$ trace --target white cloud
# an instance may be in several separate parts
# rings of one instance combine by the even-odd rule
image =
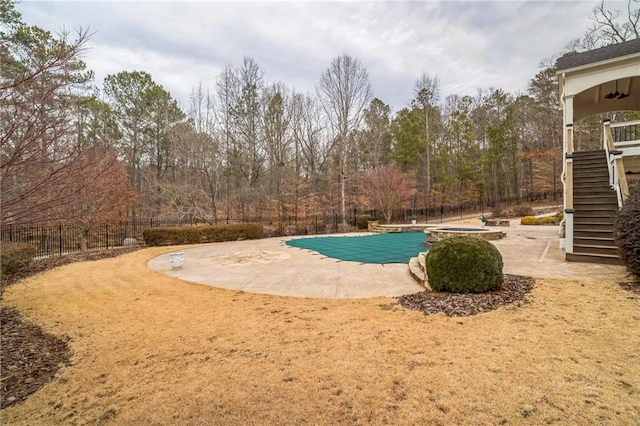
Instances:
[[[243,56],[252,56],[265,72],[268,81],[281,81],[302,91],[313,91],[320,74],[335,56],[345,53],[355,56],[368,68],[376,96],[398,109],[409,104],[415,79],[424,72],[441,77],[443,98],[450,94],[475,94],[478,88],[496,87],[512,92],[525,90],[528,81],[536,74],[540,61],[557,53],[571,40],[583,34],[588,25],[588,15],[597,2],[519,1],[515,2],[216,2],[79,2],[53,1],[18,4],[26,22],[54,31],[62,27],[73,28],[90,26],[94,33],[86,59],[88,66],[96,72],[98,84],[108,74],[126,70],[145,70],[185,107],[190,89],[202,81],[204,86],[213,89],[218,74],[225,65],[240,65]]]

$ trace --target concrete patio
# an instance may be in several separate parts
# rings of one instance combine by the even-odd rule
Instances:
[[[285,296],[319,298],[362,298],[382,296],[392,297],[424,291],[412,278],[406,264],[364,264],[333,259],[308,250],[289,247],[284,242],[289,239],[302,237],[279,237],[259,240],[217,243],[184,249],[184,266],[178,270],[171,269],[169,252],[148,261],[148,268],[187,281],[233,290]],[[622,280],[627,276],[623,266],[564,262],[564,252],[559,249],[558,226],[519,226],[519,220],[514,220],[509,227],[497,228],[507,233],[507,237],[493,242],[503,256],[505,273],[536,277],[587,280],[599,279]]]

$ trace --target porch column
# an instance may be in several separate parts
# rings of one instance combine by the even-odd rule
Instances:
[[[565,204],[564,212],[565,222],[565,253],[573,253],[573,241],[574,219],[573,196],[573,153],[569,154],[566,154],[565,158],[566,168],[566,180],[564,204]],[[572,127],[566,130],[572,134]]]
[[[563,118],[564,130],[563,135],[564,167],[565,171],[564,188],[564,202],[565,224],[565,253],[573,253],[574,210],[573,197],[573,154],[574,150],[573,141],[573,97],[564,97],[563,114]]]

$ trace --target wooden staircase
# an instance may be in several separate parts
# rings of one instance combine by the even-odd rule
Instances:
[[[604,150],[575,152],[573,160],[574,225],[573,253],[566,253],[566,261],[614,264],[621,264],[617,248],[614,242],[613,227],[615,218],[619,210],[615,191],[610,186],[606,155]]]

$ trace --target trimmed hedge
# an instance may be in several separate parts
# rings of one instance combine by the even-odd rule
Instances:
[[[540,223],[543,224],[555,224],[556,222],[556,217],[554,216],[545,216],[540,219]]]
[[[640,281],[640,184],[637,184],[630,189],[628,198],[625,201],[615,221],[614,228],[615,242],[619,249],[620,256],[627,269],[636,279]]]
[[[29,264],[33,259],[36,253],[36,249],[32,245],[24,243],[18,243],[8,242],[2,244],[0,256],[0,270],[3,275],[8,275]]]
[[[503,272],[503,259],[497,248],[487,241],[481,238],[466,236],[461,236],[440,240],[427,252],[426,261],[426,267],[429,286],[435,291],[446,291],[458,293],[477,293],[489,291],[501,287],[504,279]]]
[[[521,225],[538,225],[540,224],[540,220],[534,216],[526,216],[521,219]]]
[[[144,240],[146,245],[151,246],[161,246],[218,242],[264,238],[263,226],[260,224],[246,223],[248,224],[234,224],[198,227],[170,227],[148,228],[143,231]]]

